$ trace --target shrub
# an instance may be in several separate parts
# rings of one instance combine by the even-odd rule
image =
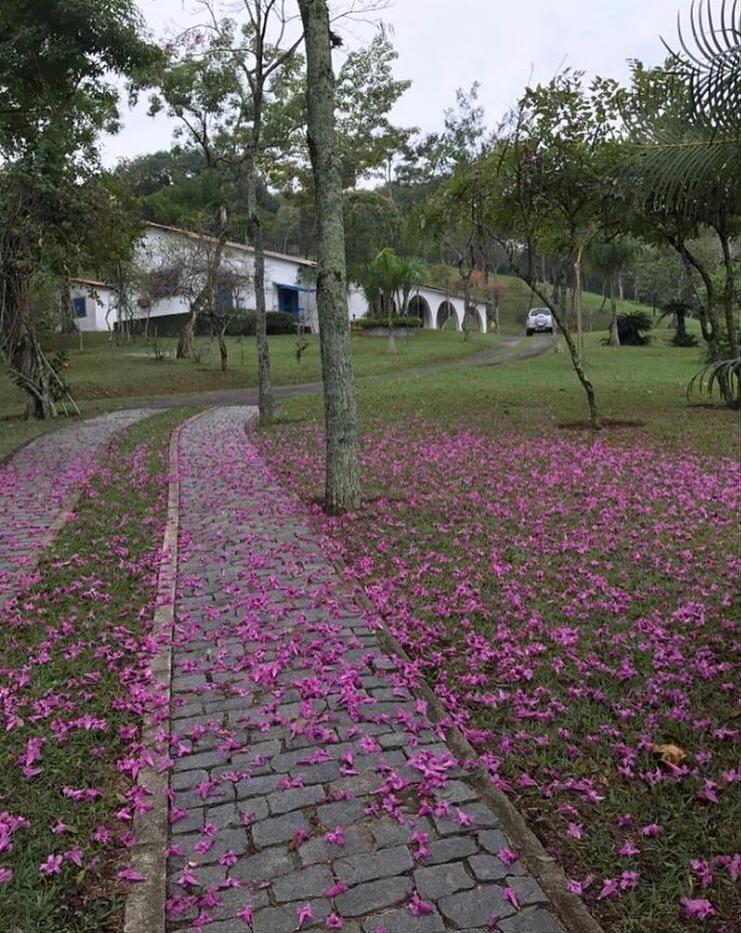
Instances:
[[[230,336],[254,336],[256,332],[256,314],[254,310],[230,313],[226,333]],[[294,334],[296,330],[297,319],[293,314],[282,312],[267,312],[266,326],[268,335],[275,335]],[[205,318],[201,326],[205,328],[204,332],[208,333],[208,322]]]
[[[387,328],[389,323],[387,317],[367,316],[360,319],[355,322],[361,329],[383,328]],[[393,316],[391,322],[393,328],[413,328],[422,326],[422,320],[415,316]]]
[[[638,310],[619,314],[617,320],[619,341],[622,346],[644,346],[649,344],[653,338],[648,332],[653,328],[653,322],[650,313]]]

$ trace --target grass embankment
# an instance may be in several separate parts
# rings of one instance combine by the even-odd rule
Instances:
[[[645,427],[592,434],[556,428],[558,422],[584,418],[584,398],[564,354],[494,368],[391,380],[361,387],[366,505],[358,515],[328,522],[313,506],[315,517],[339,544],[346,575],[357,581],[467,730],[498,784],[509,794],[606,929],[623,933],[677,933],[699,928],[702,915],[714,921],[705,928],[731,930],[739,914],[739,741],[736,634],[738,465],[722,456],[737,454],[737,413],[688,405],[683,391],[700,352],[666,347],[603,349],[593,337],[587,341],[587,359],[605,415],[645,421]],[[310,505],[322,490],[320,410],[312,398],[294,398],[281,405],[283,421],[262,442],[274,466]]]
[[[146,639],[151,628],[164,521],[168,438],[172,428],[190,412],[176,410],[140,422],[120,437],[81,499],[74,520],[64,528],[42,563],[40,582],[21,596],[15,607],[6,608],[0,634],[0,678],[4,693],[0,722],[0,809],[12,817],[9,846],[0,852],[0,870],[7,880],[0,887],[0,929],[8,933],[92,933],[120,929],[120,900],[116,875],[127,859],[119,844],[131,828],[132,796],[142,717],[148,706],[148,663],[154,646]]]

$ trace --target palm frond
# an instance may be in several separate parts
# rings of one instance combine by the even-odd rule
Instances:
[[[643,180],[643,186],[659,210],[664,206],[689,216],[704,215],[713,210],[731,206],[741,200],[741,158],[738,138],[684,128],[675,132],[661,132],[654,139],[634,145],[638,158],[638,170]]]
[[[691,38],[683,33],[680,15],[677,25],[679,40],[683,55],[673,53],[688,81],[693,111],[704,123],[721,131],[737,131],[741,122],[741,7],[738,0],[721,0],[719,16],[713,17],[713,0],[693,0],[690,8],[689,27]]]
[[[714,362],[704,367],[692,377],[687,387],[687,394],[688,400],[695,389],[700,394],[712,395],[715,387],[722,394],[721,388],[724,384],[729,387],[732,395],[738,397],[739,383],[741,376],[741,357]]]
[[[687,87],[691,112],[699,123],[719,131],[737,133],[741,122],[741,5],[740,0],[720,0],[720,9],[714,14],[713,10],[718,0],[692,0],[689,16],[689,26],[683,29],[681,13],[677,18],[679,50],[675,50],[666,41],[662,40],[670,55],[675,77]]]

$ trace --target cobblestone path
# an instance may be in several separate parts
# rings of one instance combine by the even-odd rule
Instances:
[[[341,591],[335,571],[301,516],[301,507],[271,476],[244,432],[249,410],[221,407],[184,426],[179,451],[181,485],[180,548],[173,659],[172,755],[167,927],[172,931],[205,929],[209,933],[286,933],[299,929],[343,930],[347,933],[409,933],[452,930],[539,933],[562,930],[538,885],[525,871],[499,825],[426,717],[426,704],[407,689],[404,664],[380,650],[376,620]]]
[[[76,423],[34,440],[19,451],[10,461],[0,468],[0,606],[28,581],[42,550],[45,535],[73,493],[80,489],[95,469],[97,453],[117,432],[150,415],[151,411],[137,409],[114,412]]]

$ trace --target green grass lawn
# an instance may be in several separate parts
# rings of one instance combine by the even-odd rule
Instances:
[[[229,360],[227,372],[221,373],[217,344],[210,347],[208,338],[196,338],[199,361],[174,359],[176,339],[160,340],[160,347],[168,353],[168,359],[156,360],[152,348],[140,338],[132,344],[120,347],[101,341],[97,334],[95,342],[90,348],[69,350],[68,381],[77,400],[129,398],[255,386],[257,382],[255,338],[228,338]],[[460,359],[495,345],[496,336],[476,334],[467,342],[461,333],[418,330],[408,338],[396,338],[396,354],[388,354],[388,344],[386,338],[352,334],[352,348],[355,370],[357,377],[401,371],[406,368]],[[299,363],[296,359],[296,337],[282,335],[269,338],[272,377],[276,385],[304,383],[320,379],[319,338],[313,334],[307,337],[308,345]],[[18,413],[22,408],[23,394],[3,375],[0,384],[0,416]]]
[[[414,374],[367,381],[359,385],[359,410],[364,419],[381,417],[385,422],[403,421],[412,416],[432,419],[445,427],[465,426],[494,435],[515,431],[536,434],[547,432],[572,433],[557,426],[587,418],[586,399],[573,371],[567,351],[499,365]],[[611,348],[601,345],[604,333],[585,336],[585,366],[594,384],[601,415],[607,419],[643,421],[643,425],[606,430],[602,436],[619,441],[638,440],[656,442],[676,450],[688,447],[713,455],[738,456],[738,413],[719,408],[716,396],[711,402],[698,396],[688,402],[685,386],[702,364],[700,348],[679,349],[668,345],[670,331],[661,330],[651,346]],[[278,412],[285,419],[321,418],[322,406],[319,398],[304,396],[284,401]]]
[[[69,351],[70,367],[67,374],[72,392],[85,418],[117,406],[135,407],[139,400],[160,396],[252,387],[257,385],[255,338],[229,339],[229,366],[226,373],[221,373],[217,345],[208,353],[208,338],[198,338],[196,342],[201,355],[200,362],[170,358],[159,361],[153,358],[152,348],[139,341],[129,346],[117,347],[101,340],[101,335],[96,335],[88,348]],[[499,338],[491,334],[476,334],[467,342],[460,333],[420,331],[408,338],[396,338],[396,354],[389,354],[387,339],[355,334],[352,339],[356,378],[397,373],[406,369],[462,359],[495,346]],[[0,373],[0,459],[28,440],[66,424],[66,418],[44,422],[27,421],[23,418],[24,396],[4,373]],[[314,382],[321,379],[318,336],[310,336],[300,363],[295,359],[296,341],[293,336],[274,336],[269,339],[274,385]],[[176,340],[162,340],[160,345],[174,356]]]

